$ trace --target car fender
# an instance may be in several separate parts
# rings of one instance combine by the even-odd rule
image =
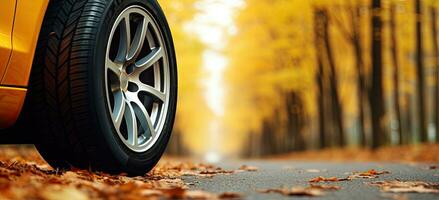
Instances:
[[[10,54],[9,61],[0,82],[0,129],[9,127],[13,125],[19,116],[26,94],[35,51],[41,27],[48,4],[50,0],[17,0],[15,7],[15,14],[12,31],[12,40],[11,44],[12,50]]]

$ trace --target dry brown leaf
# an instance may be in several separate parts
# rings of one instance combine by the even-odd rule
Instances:
[[[293,187],[290,189],[285,188],[283,189],[272,189],[260,190],[257,192],[264,193],[276,193],[281,194],[285,196],[320,196],[324,195],[323,190],[309,187]]]
[[[331,177],[327,178],[320,176],[318,177],[316,177],[308,181],[308,182],[312,183],[325,182],[333,182],[346,181],[351,180],[347,178],[343,178]]]
[[[219,194],[218,197],[220,199],[241,199],[242,197],[243,196],[239,193],[229,192],[224,192],[226,193]]]
[[[377,186],[380,187],[383,192],[404,193],[439,193],[439,183],[430,183],[419,181],[406,181],[394,180],[392,181],[380,181],[369,183],[369,185]]]
[[[433,166],[429,166],[428,169],[432,170],[436,170],[439,169],[439,165],[431,165]]]
[[[325,190],[338,190],[343,189],[339,186],[331,185],[321,185],[311,184],[310,187],[311,188]]]
[[[243,165],[239,168],[239,170],[246,171],[252,171],[250,172],[258,171],[258,168],[253,166]]]
[[[272,189],[258,190],[258,192],[263,193],[278,193],[287,196],[320,196],[324,195],[324,191],[336,191],[342,189],[340,186],[328,185],[321,185],[311,184],[307,187],[293,187],[290,189],[286,188],[278,189]]]
[[[184,194],[183,199],[217,199],[217,196],[214,194],[208,192],[197,190],[193,190],[195,191],[188,191]]]
[[[86,200],[90,199],[87,194],[83,191],[82,191],[75,187],[68,186],[60,187],[51,186],[51,187],[46,188],[41,192],[41,196],[45,199],[49,200],[68,199],[82,200]]]
[[[378,175],[389,174],[391,173],[388,171],[377,171],[374,169],[369,170],[364,172],[354,172],[346,178],[349,179],[370,179],[377,178],[380,176]]]

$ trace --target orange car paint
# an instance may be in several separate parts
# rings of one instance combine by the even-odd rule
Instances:
[[[7,87],[0,86],[0,129],[7,128],[13,125],[15,122],[20,113],[26,94],[26,89]]]
[[[48,4],[48,0],[17,0],[17,5],[14,23],[12,41],[13,47],[12,54],[1,84],[2,85],[25,87],[27,86],[32,65],[35,50],[40,30],[45,13]]]
[[[2,0],[2,4],[0,7],[0,128],[6,128],[14,124],[18,117],[26,95],[26,88],[28,83],[34,55],[42,23],[48,4],[49,0]]]
[[[6,69],[7,64],[9,60],[10,55],[12,48],[12,31],[15,9],[15,4],[16,0],[5,0],[2,3],[1,7],[0,5],[0,81],[3,76]]]

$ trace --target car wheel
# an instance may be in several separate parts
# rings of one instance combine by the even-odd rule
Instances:
[[[164,15],[156,0],[133,0],[117,1],[95,0],[62,0],[50,2],[40,36],[33,68],[24,112],[28,113],[23,118],[34,138],[35,145],[45,159],[54,167],[68,168],[72,166],[80,168],[116,173],[127,172],[133,175],[142,175],[153,168],[164,152],[171,134],[176,110],[177,90],[177,69],[173,43],[170,31]]]

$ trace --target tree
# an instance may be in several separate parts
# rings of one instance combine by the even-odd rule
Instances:
[[[383,77],[382,72],[383,72],[382,61],[382,48],[383,44],[382,35],[382,29],[381,8],[382,10],[381,0],[372,0],[371,13],[371,22],[372,26],[371,33],[371,52],[372,68],[371,87],[370,91],[369,100],[371,111],[372,135],[372,148],[376,149],[377,148],[386,144],[388,140],[387,135],[385,131],[385,116],[383,90],[383,85],[382,81]]]
[[[399,73],[400,65],[398,55],[398,49],[399,47],[397,39],[396,15],[396,6],[397,5],[393,4],[390,7],[390,24],[391,46],[391,54],[394,66],[393,75],[393,80],[394,86],[393,91],[394,105],[395,115],[398,126],[399,144],[405,144],[406,142],[406,138],[404,138],[402,127],[400,104],[399,102],[400,98],[400,92],[399,77],[400,71]]]
[[[434,60],[433,58],[435,73],[435,94],[433,98],[434,106],[434,119],[436,126],[436,142],[439,142],[439,49],[437,27],[437,9],[433,6],[430,7],[431,21],[432,40],[433,46],[433,50]]]
[[[421,142],[427,142],[428,139],[426,115],[425,110],[425,90],[424,71],[423,48],[422,25],[422,13],[421,6],[422,8],[421,0],[415,0],[416,26],[416,63],[416,67],[417,71],[416,72],[417,82],[418,110],[419,124],[420,138]]]
[[[338,89],[338,78],[336,68],[336,64],[332,49],[331,36],[329,25],[330,25],[329,20],[329,15],[325,9],[325,14],[326,16],[323,25],[323,35],[324,49],[326,52],[326,56],[329,67],[330,94],[332,98],[332,107],[333,115],[335,122],[334,126],[337,134],[338,140],[338,145],[343,147],[346,145],[344,128],[343,117],[343,111],[341,106],[339,94]]]
[[[319,115],[330,114],[329,117],[320,116],[321,120],[326,121],[327,120],[331,122],[330,127],[333,128],[332,135],[337,142],[336,143],[340,146],[346,146],[343,118],[343,110],[341,106],[338,87],[338,78],[336,68],[336,64],[332,49],[332,45],[330,27],[330,20],[328,11],[325,7],[315,8],[315,37],[317,61],[318,68],[319,70],[317,74],[317,82],[320,92],[319,96],[323,99],[317,101],[323,101],[318,103],[320,107],[321,105],[322,111]],[[324,82],[327,77],[329,84],[329,92],[325,91]],[[326,127],[324,130],[321,128],[320,133],[322,137],[325,134],[321,131],[328,131]],[[326,126],[320,121],[322,127]],[[327,145],[322,143],[321,146]]]
[[[291,150],[298,151],[302,151],[306,149],[306,145],[305,140],[303,136],[303,129],[305,125],[304,117],[305,117],[303,101],[301,97],[296,91],[291,91],[286,94],[285,105],[287,112],[287,136],[293,136],[291,137],[287,137],[289,141],[291,140],[293,141]]]
[[[317,91],[317,96],[316,100],[317,100],[318,111],[319,121],[318,120],[319,126],[319,147],[322,149],[328,147],[326,133],[327,132],[325,116],[325,101],[326,99],[324,85],[324,67],[323,61],[324,57],[321,50],[320,52],[322,42],[323,34],[322,36],[323,30],[322,32],[324,21],[325,15],[323,11],[318,8],[314,8],[314,35],[315,37],[314,42],[316,51],[317,67],[316,77]]]
[[[355,60],[354,66],[356,70],[357,76],[357,95],[358,101],[357,101],[359,129],[359,142],[361,146],[366,146],[365,109],[365,102],[364,100],[368,101],[368,97],[365,76],[365,67],[363,54],[362,41],[361,10],[361,5],[352,3],[352,1],[348,1],[348,4],[344,7],[340,7],[344,10],[338,10],[333,13],[334,21],[340,30],[343,35],[353,47],[354,60]],[[348,14],[347,22],[345,23],[340,13],[344,12],[346,9]]]

